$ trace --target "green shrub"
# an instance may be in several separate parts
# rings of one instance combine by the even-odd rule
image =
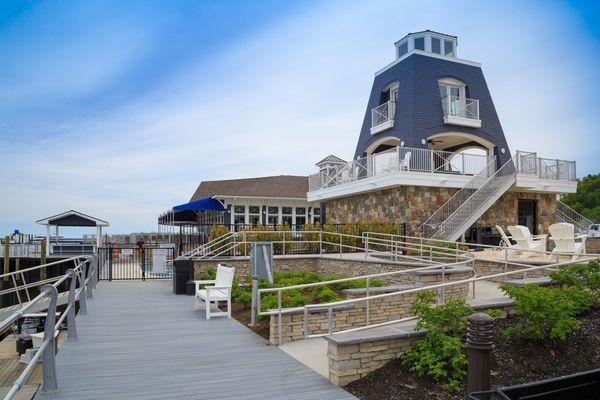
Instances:
[[[341,300],[337,295],[335,291],[326,286],[317,286],[314,290],[314,296],[318,303],[327,303]]]
[[[466,332],[467,317],[473,310],[463,299],[453,299],[448,301],[443,305],[435,306],[436,295],[431,292],[419,292],[411,306],[411,312],[418,317],[416,329],[424,328],[428,330],[425,337],[403,355],[402,363],[421,376],[428,375],[436,381],[440,381],[445,388],[455,391],[459,391],[463,380],[466,375],[467,361],[466,349],[463,339]]]
[[[549,276],[562,287],[573,287],[583,289],[589,291],[591,298],[592,307],[600,307],[600,260],[592,260],[587,264],[583,264],[564,267],[552,272]]]
[[[511,297],[515,302],[516,311],[522,318],[521,322],[505,329],[501,334],[506,338],[511,338],[516,336],[531,337],[539,341],[554,340],[564,341],[569,333],[579,329],[582,324],[574,317],[590,306],[590,295],[580,288],[551,288],[534,285],[528,285],[517,287],[504,285],[500,288]]]

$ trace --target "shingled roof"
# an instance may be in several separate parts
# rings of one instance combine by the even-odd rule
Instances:
[[[212,181],[205,181],[201,182],[190,200],[194,201],[208,197],[231,196],[270,197],[293,198],[305,198],[308,191],[308,177],[304,176],[282,175],[278,176]]]

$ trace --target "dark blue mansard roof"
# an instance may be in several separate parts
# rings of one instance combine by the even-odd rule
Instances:
[[[421,141],[433,135],[448,132],[468,133],[481,138],[495,145],[494,153],[499,156],[499,163],[502,164],[510,158],[510,152],[497,114],[481,68],[474,63],[466,63],[413,53],[375,76],[359,138],[355,153],[355,157],[364,155],[367,148],[374,142],[384,137],[395,137],[404,142],[405,147],[428,148]],[[477,128],[445,124],[438,82],[441,78],[451,78],[466,83],[466,98],[479,99],[481,127]],[[371,125],[371,110],[379,105],[382,91],[394,82],[398,82],[399,88],[393,127],[382,132],[372,135],[370,131]],[[499,152],[502,148],[506,149],[504,153]]]

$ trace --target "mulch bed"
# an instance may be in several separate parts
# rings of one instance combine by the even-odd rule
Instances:
[[[238,321],[246,326],[260,336],[269,341],[270,330],[269,321],[267,320],[261,320],[257,321],[257,326],[249,326],[251,319],[251,308],[249,304],[236,303],[232,303],[232,317]]]
[[[600,367],[600,310],[594,310],[582,319],[582,328],[569,336],[565,343],[551,343],[541,344],[534,341],[522,339],[506,340],[498,336],[492,356],[491,388],[508,386],[556,377],[584,371]],[[397,359],[365,377],[348,385],[344,388],[360,399],[369,400],[397,399],[406,400],[444,399],[449,400],[466,398],[464,393],[450,393],[438,384],[427,378],[420,378],[414,373],[409,372]],[[512,317],[507,320],[498,320],[498,331],[517,321],[517,317]]]

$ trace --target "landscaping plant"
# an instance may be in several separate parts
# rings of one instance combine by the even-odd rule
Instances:
[[[600,306],[600,260],[593,260],[586,264],[582,264],[564,267],[552,272],[549,277],[562,287],[574,287],[588,291],[591,297],[591,306],[595,308]]]
[[[555,340],[564,341],[568,334],[580,328],[581,322],[576,319],[577,315],[589,309],[591,301],[590,293],[578,287],[556,288],[543,287],[536,285],[527,285],[520,287],[504,285],[499,287],[515,301],[515,309],[521,317],[521,321],[501,332],[505,338],[520,337],[530,337],[539,341]]]
[[[455,391],[459,391],[463,380],[466,374],[468,360],[463,339],[466,333],[467,321],[467,316],[473,312],[472,308],[462,299],[450,299],[443,305],[435,305],[436,295],[430,291],[418,293],[411,306],[411,311],[417,318],[416,329],[428,329],[425,337],[403,355],[402,364],[408,366],[411,371],[415,372],[420,376],[428,375],[436,381],[440,381],[445,388]]]

